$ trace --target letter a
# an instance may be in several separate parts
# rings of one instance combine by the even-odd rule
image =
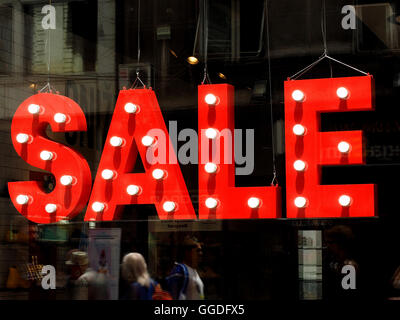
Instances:
[[[346,14],[347,12],[347,15],[343,17],[341,24],[343,29],[345,30],[352,29],[356,29],[356,19],[355,10],[354,6],[350,5],[347,5],[343,7],[341,12],[342,14]]]
[[[341,284],[342,284],[342,288],[345,290],[352,289],[356,289],[356,271],[354,266],[352,265],[344,265],[341,271],[342,274],[346,274],[347,272],[347,275],[343,277]]]
[[[50,5],[45,5],[42,9],[42,14],[46,14],[47,15],[43,17],[42,22],[42,27],[44,30],[53,29],[53,30],[56,29],[56,11],[54,6]]]
[[[154,128],[165,133],[167,144],[171,143],[155,94],[151,89],[133,89],[120,91],[95,181],[84,221],[107,221],[119,219],[122,206],[130,204],[154,204],[160,219],[197,219],[180,169],[179,164],[149,163],[146,157],[148,149],[156,146],[158,142],[156,137],[150,134]],[[145,173],[132,173],[139,152],[143,162]],[[159,152],[163,147],[165,152],[174,152],[172,147],[157,145]],[[166,158],[176,157],[175,153]]]
[[[42,269],[42,275],[44,275],[41,282],[42,288],[46,290],[51,289],[56,289],[56,271],[54,267],[54,266],[49,265],[45,265]]]

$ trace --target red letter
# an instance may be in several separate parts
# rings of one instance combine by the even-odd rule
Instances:
[[[41,93],[33,96],[24,101],[18,108],[13,118],[11,130],[12,140],[16,152],[28,163],[38,168],[51,172],[56,178],[56,187],[49,195],[43,191],[40,183],[36,181],[16,182],[8,184],[11,199],[19,212],[31,221],[38,223],[50,223],[65,219],[70,219],[77,215],[84,207],[89,197],[91,184],[91,176],[90,169],[86,161],[80,154],[61,144],[50,140],[46,138],[45,131],[49,123],[54,132],[86,131],[86,122],[84,114],[78,104],[64,96],[47,93]]]
[[[199,85],[198,90],[198,110],[199,140],[200,147],[199,158],[199,219],[238,219],[261,218],[277,218],[281,216],[280,199],[280,188],[276,186],[266,187],[235,187],[234,136],[234,88],[226,84],[218,85]],[[207,129],[212,129],[206,135],[202,134]]]
[[[196,216],[179,166],[175,160],[174,164],[160,163],[150,164],[146,155],[149,148],[158,147],[158,152],[168,152],[168,146],[160,145],[166,140],[171,143],[154,91],[147,89],[136,89],[134,90],[121,90],[117,102],[100,163],[87,210],[85,220],[109,221],[120,218],[120,209],[127,204],[155,204],[160,219],[195,219]],[[134,174],[130,173],[134,168],[138,151],[143,161],[146,173],[140,173]],[[158,139],[150,133],[155,129],[162,133],[166,139]],[[171,159],[164,155],[164,159]]]
[[[320,185],[321,179],[321,165],[341,165],[364,164],[365,160],[363,156],[363,136],[361,131],[320,132],[320,112],[339,112],[373,110],[373,81],[371,75],[361,77],[333,78],[324,79],[291,81],[285,81],[285,117],[287,204],[287,218],[364,217],[375,216],[375,188],[374,184],[356,185]]]

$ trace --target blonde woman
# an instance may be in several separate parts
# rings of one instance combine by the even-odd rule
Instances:
[[[147,270],[147,265],[143,256],[139,253],[129,253],[123,257],[122,264],[122,275],[123,279],[127,282],[127,289],[125,294],[123,294],[122,299],[127,300],[151,300],[155,290],[157,284],[150,276]]]

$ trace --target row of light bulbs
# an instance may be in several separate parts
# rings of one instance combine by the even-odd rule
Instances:
[[[297,89],[292,92],[292,98],[297,102],[305,102],[306,96],[302,91]],[[338,199],[339,204],[343,207],[347,207],[351,205],[353,199],[348,195],[341,195]],[[300,124],[297,124],[293,126],[292,132],[297,136],[304,136],[307,131],[305,127]],[[347,153],[351,150],[351,145],[345,141],[340,141],[337,146],[338,150],[343,154]],[[307,207],[308,203],[308,199],[300,196],[295,198],[294,205],[298,208],[303,208]],[[342,100],[346,100],[350,95],[349,91],[344,87],[339,87],[336,91],[337,96]],[[296,160],[293,165],[294,169],[299,172],[306,171],[307,165],[304,161],[300,160]]]
[[[209,93],[204,98],[205,102],[211,107],[218,105],[219,101],[220,101],[219,97],[218,97],[213,94]],[[256,197],[250,197],[247,202],[248,206],[253,209],[259,208],[261,205],[261,200]],[[206,207],[210,209],[214,209],[218,207],[219,201],[214,198],[210,197],[205,200]],[[214,163],[210,162],[205,164],[204,169],[207,173],[212,174],[217,172],[218,166]],[[206,137],[210,139],[215,139],[218,135],[218,131],[213,128],[208,128],[205,132]]]

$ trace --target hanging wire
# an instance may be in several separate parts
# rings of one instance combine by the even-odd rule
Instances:
[[[326,0],[322,0],[321,11],[321,30],[323,41],[324,48],[324,52],[327,56],[328,55],[327,40],[327,24],[326,5]],[[332,64],[330,60],[329,61],[330,75],[332,79],[333,75]]]
[[[267,41],[268,67],[269,89],[269,95],[270,113],[271,129],[272,151],[273,173],[273,178],[271,182],[271,185],[278,185],[277,175],[276,162],[276,157],[275,134],[274,130],[273,111],[272,88],[271,60],[270,53],[270,43],[269,22],[269,18],[268,1],[266,1],[265,13],[266,17],[266,23]]]
[[[313,68],[313,67],[326,58],[329,59],[330,72],[330,76],[333,77],[333,73],[332,68],[331,61],[333,61],[358,72],[365,75],[369,75],[369,73],[363,71],[347,64],[335,59],[328,55],[327,40],[327,26],[326,19],[327,21],[326,14],[326,0],[322,0],[321,19],[321,28],[322,38],[324,50],[323,54],[314,62],[309,65],[288,78],[288,80],[295,80]]]
[[[209,0],[203,0],[203,29],[204,49],[204,76],[202,81],[201,84],[205,84],[207,82],[211,85],[211,81],[208,72],[208,15],[207,8],[208,10],[207,1]]]
[[[144,88],[146,88],[146,86],[143,82],[140,77],[140,68],[139,63],[140,65],[141,51],[141,44],[140,40],[141,30],[141,0],[138,0],[138,7],[137,12],[138,10],[137,16],[138,14],[137,37],[137,63],[136,74],[136,78],[132,85],[129,89],[134,89],[138,86],[140,85]]]
[[[53,91],[53,90],[57,93],[59,92],[54,88],[56,87],[51,86],[50,81],[51,60],[51,45],[50,28],[48,28],[47,31],[47,38],[45,42],[45,52],[46,50],[48,55],[47,64],[47,83],[43,88],[38,91],[41,92],[42,92],[46,90],[50,93],[54,92]],[[49,0],[49,5],[51,6],[52,3],[51,0]],[[47,51],[46,49],[47,46]]]

